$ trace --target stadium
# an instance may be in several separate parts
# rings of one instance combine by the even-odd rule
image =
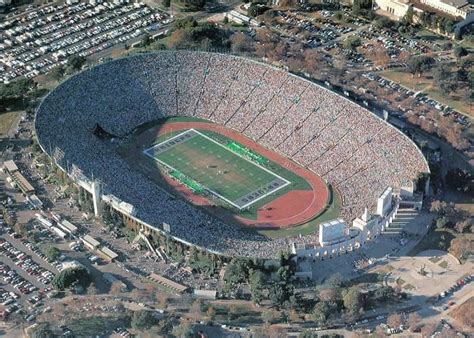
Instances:
[[[415,181],[421,173],[429,173],[429,168],[422,154],[412,141],[396,129],[367,110],[344,97],[284,70],[248,59],[224,54],[183,51],[165,51],[153,54],[144,54],[111,61],[83,71],[63,82],[43,100],[37,111],[35,125],[37,138],[41,147],[68,176],[93,196],[96,215],[100,214],[100,205],[107,202],[133,225],[171,237],[180,242],[223,255],[272,258],[291,244],[313,243],[318,239],[314,230],[316,224],[340,217],[350,223],[366,209],[375,212],[377,199],[389,186],[398,189],[408,180]]]

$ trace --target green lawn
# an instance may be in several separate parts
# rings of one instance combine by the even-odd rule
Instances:
[[[153,157],[162,163],[182,173],[210,190],[216,195],[235,206],[241,207],[254,201],[252,198],[246,198],[257,190],[265,190],[259,194],[262,196],[269,192],[277,189],[287,183],[283,183],[279,177],[271,172],[251,162],[236,154],[221,144],[193,131],[189,131],[184,134],[190,137],[183,141],[163,151],[159,150],[159,144],[152,149]],[[275,187],[269,187],[276,179],[279,185]]]
[[[0,134],[1,136],[5,136],[8,132],[19,113],[18,111],[13,111],[15,112],[7,112],[0,114]]]

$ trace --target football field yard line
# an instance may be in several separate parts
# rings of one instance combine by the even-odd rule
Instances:
[[[157,144],[143,151],[144,154],[161,164],[170,169],[181,172],[203,186],[208,191],[214,195],[240,210],[246,208],[271,194],[276,192],[290,184],[291,182],[271,171],[233,151],[222,144],[195,129],[191,128],[171,138]],[[231,164],[237,170],[231,171],[243,180],[239,182],[234,182],[232,188],[240,187],[240,189],[230,190],[228,184],[233,182],[228,179],[221,180],[218,176],[220,174],[215,175],[204,168],[198,168],[200,163],[191,163],[192,157],[201,155],[201,161],[212,161],[212,157],[220,159],[224,166],[233,160],[227,156],[228,153],[239,158],[243,167],[238,168],[236,163]],[[222,193],[215,191],[211,186],[215,185],[209,181],[221,182],[217,184],[225,188]],[[184,168],[180,169],[176,168],[171,164],[163,157],[167,157],[172,163],[178,160],[179,165],[184,165]],[[182,137],[177,143],[168,144],[169,142],[187,133],[191,133],[195,135]],[[220,147],[216,149],[210,147],[207,150],[206,143],[202,143],[202,139]],[[234,200],[224,196],[225,192],[236,196]],[[256,172],[250,169],[255,168],[261,169],[260,175]],[[262,181],[263,178],[263,183],[258,185],[255,181]],[[161,152],[156,152],[154,148],[160,148]],[[202,136],[201,141],[194,136]],[[188,169],[193,169],[190,174]],[[238,205],[236,201],[242,201]],[[263,171],[267,174],[263,176]],[[271,181],[271,177],[276,178]],[[185,160],[189,159],[189,163]],[[248,164],[244,166],[244,162]]]

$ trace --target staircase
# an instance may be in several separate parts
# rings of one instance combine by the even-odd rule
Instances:
[[[386,227],[384,233],[388,235],[396,235],[403,231],[405,226],[409,225],[418,215],[418,211],[416,209],[409,208],[405,209],[398,209],[394,217],[392,222]]]

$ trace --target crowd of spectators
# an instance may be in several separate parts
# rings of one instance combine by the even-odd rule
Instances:
[[[418,173],[429,171],[422,155],[413,143],[401,133],[366,110],[343,97],[282,70],[249,60],[227,55],[181,51],[142,55],[116,60],[85,71],[64,82],[45,99],[39,108],[36,120],[36,130],[40,144],[50,154],[61,153],[54,159],[68,171],[74,163],[86,177],[101,180],[104,194],[112,194],[136,207],[137,217],[149,224],[158,226],[164,222],[171,225],[171,234],[187,242],[226,254],[259,257],[273,257],[291,241],[297,242],[314,241],[313,236],[299,238],[271,240],[263,236],[243,232],[208,215],[180,199],[175,198],[131,168],[116,153],[114,143],[100,140],[92,132],[97,124],[120,139],[144,123],[170,116],[191,116],[208,119],[238,131],[266,147],[293,159],[322,177],[334,186],[342,195],[343,205],[342,216],[348,221],[359,215],[366,206],[373,209],[377,198],[388,186],[399,187],[404,180],[417,178]]]

